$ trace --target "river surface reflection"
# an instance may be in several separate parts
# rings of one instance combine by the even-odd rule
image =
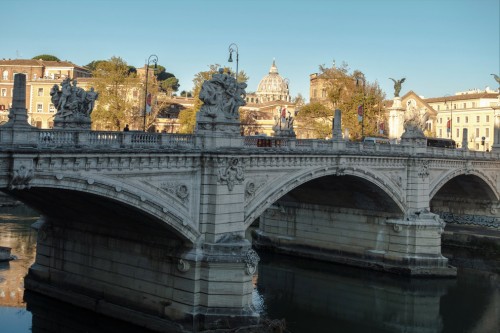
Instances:
[[[254,303],[261,314],[272,319],[285,319],[289,330],[294,333],[351,332],[393,332],[500,333],[500,258],[471,257],[470,253],[455,251],[446,254],[454,257],[453,261],[461,265],[457,279],[411,279],[342,266],[270,254],[262,254],[255,280]],[[54,332],[148,332],[143,329],[118,321],[106,318],[33,293],[24,293],[23,279],[34,259],[36,248],[36,233],[30,227],[38,218],[36,213],[23,206],[13,207],[0,207],[0,246],[9,246],[18,259],[5,263],[0,263],[0,329],[1,333]]]

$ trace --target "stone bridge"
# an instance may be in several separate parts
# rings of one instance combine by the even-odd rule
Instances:
[[[0,190],[20,200],[39,211],[37,257],[25,281],[26,288],[109,316],[121,318],[157,331],[202,330],[217,327],[221,323],[259,320],[252,306],[253,276],[260,260],[244,233],[258,220],[259,226],[254,235],[254,246],[296,255],[409,275],[452,276],[456,273],[441,254],[441,234],[445,225],[443,218],[468,219],[498,223],[500,214],[500,181],[499,116],[496,123],[494,151],[487,152],[427,147],[424,140],[403,140],[401,145],[366,144],[344,141],[339,134],[341,121],[336,122],[332,140],[299,140],[292,137],[241,137],[239,119],[230,112],[218,117],[202,108],[197,118],[195,135],[180,135],[128,132],[100,132],[77,128],[37,129],[27,123],[23,75],[17,75],[8,123],[0,127]]]

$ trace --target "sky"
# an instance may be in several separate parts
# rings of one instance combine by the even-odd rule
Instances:
[[[500,75],[500,0],[86,0],[1,0],[0,5],[5,30],[0,39],[0,59],[28,59],[41,54],[50,54],[82,66],[94,60],[107,60],[114,56],[119,57],[132,66],[143,67],[150,55],[157,55],[159,63],[180,80],[180,90],[192,90],[195,73],[208,70],[210,64],[235,67],[235,62],[228,63],[229,45],[234,43],[238,46],[239,68],[249,76],[247,92],[255,91],[261,79],[267,74],[274,58],[280,75],[289,80],[290,94],[294,97],[300,94],[309,101],[309,74],[318,73],[320,65],[347,64],[350,70],[361,70],[369,82],[378,82],[388,99],[394,96],[394,83],[388,78],[405,79],[400,96],[411,90],[425,98],[452,95],[459,91],[474,89],[498,88],[492,74]]]

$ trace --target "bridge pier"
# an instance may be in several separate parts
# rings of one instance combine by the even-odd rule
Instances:
[[[437,215],[429,213],[423,213],[404,219],[380,213],[353,209],[300,204],[289,204],[280,202],[280,207],[272,207],[261,216],[259,229],[254,232],[254,245],[258,248],[270,249],[277,252],[367,268],[394,273],[415,276],[456,276],[456,270],[448,266],[448,260],[441,255],[441,235],[444,225]]]
[[[206,243],[190,247],[152,227],[143,227],[140,234],[134,234],[130,225],[115,227],[103,221],[74,221],[43,217],[36,223],[38,231],[36,262],[30,269],[25,281],[25,288],[111,317],[121,319],[160,332],[181,332],[185,329],[196,331],[257,322],[258,318],[252,307],[252,275],[256,268],[256,263],[252,258],[251,243],[242,240],[215,244]]]

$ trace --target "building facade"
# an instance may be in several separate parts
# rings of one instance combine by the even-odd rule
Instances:
[[[452,96],[448,96],[426,99],[427,104],[431,106],[437,113],[435,125],[435,136],[439,138],[447,138],[455,140],[460,148],[463,146],[463,142],[466,141],[469,149],[479,151],[490,151],[493,143],[495,111],[500,106],[499,92],[487,88],[484,90],[472,90],[465,92],[459,92]],[[467,129],[468,137],[463,138],[463,129]]]

